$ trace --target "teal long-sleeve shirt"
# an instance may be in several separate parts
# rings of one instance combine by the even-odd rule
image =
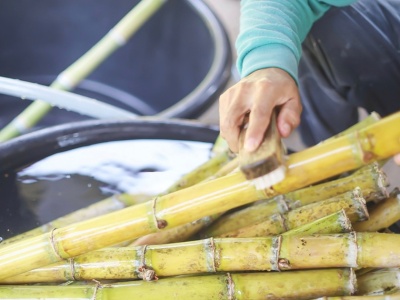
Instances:
[[[270,67],[280,68],[288,72],[297,82],[298,70],[298,65],[301,54],[301,44],[310,30],[313,23],[318,19],[332,6],[345,6],[357,1],[355,0],[241,0],[241,9],[240,32],[236,42],[237,56],[237,67],[242,78],[257,70]]]

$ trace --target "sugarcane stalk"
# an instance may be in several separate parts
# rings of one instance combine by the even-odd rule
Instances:
[[[359,295],[381,295],[389,293],[392,291],[396,291],[400,289],[400,268],[385,268],[383,269],[377,269],[369,272],[357,277],[357,286],[358,284],[357,293]]]
[[[89,253],[15,276],[0,280],[0,284],[8,284],[46,282],[61,282],[77,280],[89,280],[96,279],[101,280],[152,279],[156,276],[174,276],[178,275],[224,271],[268,270],[272,269],[272,265],[259,264],[255,261],[246,265],[231,264],[225,259],[230,257],[230,251],[225,255],[221,255],[231,242],[233,248],[237,244],[248,244],[237,247],[238,253],[234,258],[243,262],[253,260],[254,255],[262,260],[266,259],[270,262],[274,259],[270,256],[266,258],[264,251],[272,248],[272,242],[276,240],[272,238],[264,238],[251,244],[251,239],[244,239],[228,240],[212,238],[208,240],[185,242],[166,245],[149,244],[144,247],[137,247],[104,248]],[[292,230],[286,232],[281,235],[286,236],[343,233],[352,231],[351,224],[345,212],[341,210],[333,214]],[[166,253],[172,257],[186,257],[178,262],[167,257]],[[225,266],[223,269],[213,266]]]
[[[123,18],[96,44],[87,52],[60,74],[50,86],[53,88],[68,91],[73,89],[85,78],[116,50],[124,45],[137,30],[164,4],[166,0],[142,0]],[[51,110],[52,106],[48,103],[41,100],[36,100],[0,131],[0,141],[6,141],[18,135],[25,130],[33,126],[38,122]]]
[[[388,197],[387,187],[390,186],[386,175],[376,162],[363,167],[353,174],[345,177],[329,181],[294,191],[284,195],[285,201],[292,204],[300,202],[305,204],[329,198],[355,188],[356,187],[360,187],[363,191],[363,195],[367,202],[372,201],[380,201]]]
[[[224,152],[229,152],[229,146],[225,139],[224,139],[219,134],[215,141],[212,148],[212,153],[216,154]]]
[[[65,259],[86,253],[91,251],[134,239],[153,232],[182,225],[201,218],[226,211],[262,199],[289,192],[344,172],[360,168],[363,165],[392,156],[400,151],[400,112],[384,118],[378,122],[362,130],[307,149],[303,151],[290,155],[287,161],[287,170],[285,180],[263,191],[256,190],[253,185],[246,180],[243,174],[236,172],[218,179],[197,184],[193,186],[152,200],[146,203],[126,208],[116,212],[54,230],[50,233],[23,241],[0,247],[0,279],[9,277]]]
[[[399,290],[396,294],[388,295],[383,295],[363,296],[352,296],[334,297],[321,297],[313,300],[400,300],[400,292]]]
[[[398,188],[397,188],[391,192],[390,197],[385,200],[380,202],[369,208],[369,214],[370,218],[368,220],[354,224],[355,230],[360,231],[378,231],[389,227],[395,223],[400,220],[400,192]]]
[[[387,183],[386,177],[382,171],[377,165],[373,163],[363,168],[363,171],[343,178],[319,184],[282,195],[277,196],[270,199],[262,200],[255,204],[233,212],[224,215],[204,230],[203,236],[217,236],[225,232],[232,231],[261,222],[273,214],[278,213],[284,213],[292,209],[323,200],[335,197],[342,197],[343,194],[352,190],[358,186],[363,192],[363,196],[366,201],[375,201],[387,198],[388,194],[386,189]]]
[[[187,240],[194,235],[220,217],[220,214],[216,214],[212,216],[205,217],[195,221],[166,230],[160,231],[140,237],[129,244],[129,246],[152,245],[156,245],[172,243],[182,242]]]
[[[145,281],[110,284],[102,284],[61,286],[0,286],[0,299],[40,298],[49,295],[46,299],[71,299],[71,298],[104,300],[121,299],[144,299],[148,300],[161,298],[166,300],[187,299],[210,299],[250,299],[254,300],[261,299],[308,299],[325,295],[351,295],[355,290],[355,276],[352,269],[346,268],[340,269],[327,269],[283,272],[265,273],[244,273],[181,277],[163,279],[152,282]]]
[[[371,112],[370,114],[363,119],[362,120],[341,132],[321,142],[328,142],[334,139],[345,135],[359,130],[369,126],[370,125],[374,124],[380,120],[381,120],[381,116],[376,112]]]
[[[40,235],[44,233],[52,231],[53,229],[67,226],[71,224],[99,216],[147,201],[152,197],[148,195],[121,194],[119,195],[114,195],[110,197],[78,210],[35,228],[26,232],[4,240],[0,245],[1,246]]]
[[[347,233],[353,231],[353,226],[344,209],[338,211],[323,217],[317,219],[313,221],[292,229],[282,233],[281,236],[292,235],[301,235],[324,234],[343,233]]]
[[[175,183],[170,187],[167,190],[164,194],[168,194],[184,188],[189,187],[202,181],[214,176],[216,172],[217,172],[232,159],[228,151],[224,151],[226,152],[221,152],[216,154],[203,164],[194,170],[188,173],[183,176]]]
[[[56,228],[64,227],[71,224],[106,214],[136,204],[150,200],[153,196],[143,195],[120,194],[108,198],[59,218],[36,228],[11,238],[2,241],[1,246],[24,239],[36,236],[50,231]],[[182,177],[167,190],[165,194],[193,185],[216,173],[220,168],[230,160],[230,156],[227,152],[223,153],[222,152],[213,156],[212,158]],[[175,228],[168,232],[164,231],[162,235],[157,236],[153,234],[140,242],[148,242],[153,239],[153,243],[159,240],[158,244],[162,243],[182,241],[187,237],[191,236],[195,232],[213,221],[213,216],[184,225],[187,228]],[[142,244],[137,242],[135,244]]]
[[[358,188],[353,191],[342,194],[342,197],[336,197],[315,203],[310,204],[293,210],[283,214],[275,214],[267,218],[262,222],[227,232],[215,236],[217,237],[258,237],[269,236],[279,234],[303,225],[343,209],[345,210],[346,214],[352,223],[368,219],[368,213],[365,200],[363,198],[359,189]]]
[[[385,188],[388,184],[384,173],[377,164],[372,164],[362,168],[366,174],[350,176],[343,180],[334,181],[331,186],[321,185],[320,189],[313,188],[314,197],[308,195],[302,199],[294,201],[288,197],[287,202],[291,202],[290,206],[281,195],[276,197],[275,201],[267,203],[263,208],[259,207],[255,208],[251,207],[241,210],[232,214],[224,215],[219,214],[204,218],[172,229],[150,234],[134,241],[131,245],[150,245],[184,241],[205,227],[208,233],[204,236],[216,236],[220,232],[212,232],[213,228],[218,228],[222,226],[221,232],[233,230],[256,223],[275,213],[283,213],[287,211],[292,207],[299,206],[336,196],[340,194],[353,189],[357,186],[361,187],[367,197],[366,200],[373,200],[382,199],[387,197],[387,192]],[[335,138],[362,128],[374,123],[380,119],[379,114],[373,113],[363,120],[334,137]],[[233,159],[220,167],[216,173],[207,179],[214,179],[228,174],[238,168],[238,159]],[[213,147],[213,152],[222,153],[228,149],[226,141],[219,135]],[[170,192],[175,191],[170,188]],[[180,183],[178,186],[183,187]],[[229,230],[224,229],[226,226]]]

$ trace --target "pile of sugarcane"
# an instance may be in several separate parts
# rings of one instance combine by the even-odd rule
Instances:
[[[237,159],[217,140],[210,160],[185,176],[163,194],[140,200],[131,195],[118,195],[66,216],[21,235],[3,241],[0,245],[0,299],[285,299],[400,299],[400,234],[390,232],[389,227],[400,219],[400,192],[396,187],[389,193],[387,179],[381,167],[393,155],[400,152],[400,113],[381,119],[374,114],[345,132],[313,147],[287,156],[287,176],[282,182],[262,191],[256,190],[238,170]]]

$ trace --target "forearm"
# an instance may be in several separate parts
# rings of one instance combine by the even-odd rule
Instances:
[[[281,68],[287,72],[297,81],[297,75],[298,65],[301,55],[301,44],[309,31],[313,23],[319,18],[332,6],[346,6],[356,1],[354,0],[295,0],[241,0],[241,11],[240,32],[236,44],[238,57],[237,64],[238,69],[242,77],[246,76],[256,70],[271,67]]]

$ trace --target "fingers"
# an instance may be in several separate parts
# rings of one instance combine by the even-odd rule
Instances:
[[[276,97],[275,93],[272,93],[271,88],[268,89],[269,85],[265,84],[257,89],[257,92],[254,96],[253,101],[253,105],[250,112],[249,121],[244,143],[244,149],[248,152],[253,152],[259,147],[263,140],[264,134],[270,124],[271,114],[274,107],[273,102],[274,97]]]
[[[240,130],[243,124],[244,117],[249,110],[249,105],[246,100],[252,95],[246,96],[247,92],[243,90],[243,86],[235,86],[223,93],[219,100],[220,128],[221,135],[227,142],[230,148],[234,153],[238,152],[238,142]]]
[[[265,132],[269,125],[272,111],[275,107],[279,107],[278,124],[278,130],[283,137],[287,137],[293,129],[297,127],[300,121],[301,105],[296,83],[291,76],[281,69],[269,68],[256,71],[247,77],[244,78],[235,85],[222,94],[219,101],[220,117],[220,125],[221,135],[227,142],[230,148],[234,152],[238,152],[239,135],[243,122],[244,116],[249,112],[249,122],[245,140],[245,149],[251,152],[257,149],[261,143]]]
[[[394,162],[398,165],[400,166],[400,154],[396,154],[393,158],[394,158]]]
[[[299,126],[300,122],[300,117],[302,110],[301,102],[298,95],[297,97],[289,100],[281,106],[277,120],[278,129],[282,137],[286,138],[291,134],[293,130]]]

